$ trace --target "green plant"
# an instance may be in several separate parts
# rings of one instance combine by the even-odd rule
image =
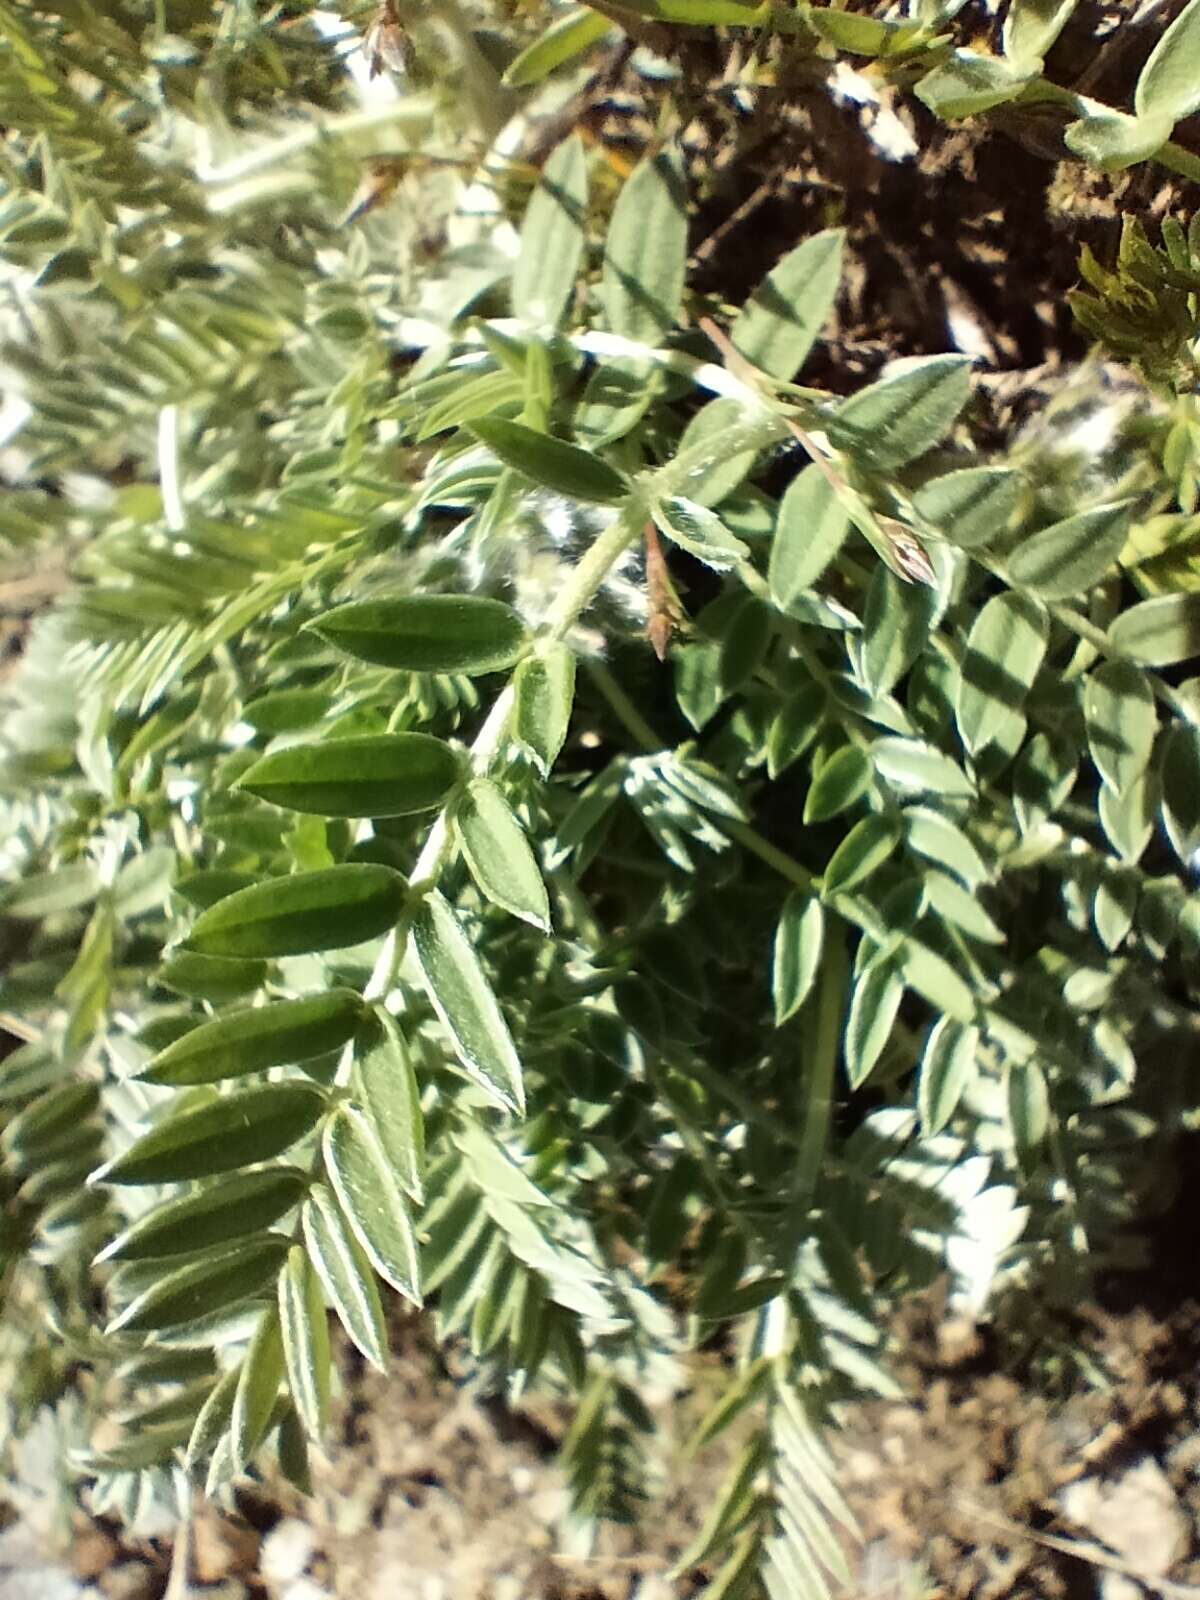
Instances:
[[[1146,578],[1145,539],[1183,492],[1160,450],[1161,402],[1147,393],[1105,422],[1105,449],[1078,448],[1075,398],[1002,459],[980,459],[966,419],[971,363],[957,354],[901,362],[845,400],[796,382],[839,290],[843,236],[829,228],[788,250],[723,331],[704,332],[686,280],[688,174],[667,136],[604,209],[578,137],[557,144],[513,234],[496,184],[476,221],[429,258],[416,217],[397,208],[340,231],[367,156],[410,161],[456,125],[443,88],[281,133],[267,105],[275,78],[330,97],[328,44],[238,9],[256,48],[206,64],[132,11],[96,88],[54,111],[74,31],[103,24],[0,9],[7,75],[34,96],[6,146],[11,361],[31,408],[15,437],[30,476],[55,473],[54,538],[71,549],[78,587],[34,625],[5,722],[5,1025],[27,1039],[0,1067],[5,1234],[14,1340],[41,1353],[42,1394],[83,1368],[120,1423],[78,1455],[96,1504],[132,1516],[179,1497],[182,1471],[215,1494],[270,1449],[300,1484],[330,1405],[329,1308],[369,1363],[387,1356],[381,1282],[420,1305],[512,1389],[543,1382],[578,1403],[564,1458],[580,1517],[633,1516],[642,1492],[643,1386],[719,1333],[737,1358],[696,1444],[738,1428],[729,1483],[685,1563],[712,1567],[711,1595],[820,1593],[841,1568],[841,1502],[820,1436],[845,1398],[896,1391],[886,1365],[886,1307],[947,1271],[969,1308],[1007,1292],[1071,1300],[1121,1249],[1163,1175],[1162,1147],[1197,1111],[1178,1046],[1195,1035],[1200,919],[1189,877],[1200,843],[1197,586]],[[112,61],[127,44],[178,112],[177,155],[126,164],[136,80]],[[435,164],[421,195],[449,229],[461,193]],[[38,494],[29,486],[4,532],[36,548]],[[230,159],[204,177],[204,143],[221,135]]]

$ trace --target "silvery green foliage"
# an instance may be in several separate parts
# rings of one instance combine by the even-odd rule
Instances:
[[[389,1297],[419,1305],[510,1394],[544,1384],[575,1406],[563,1454],[577,1519],[634,1515],[645,1496],[651,1397],[670,1393],[696,1343],[725,1328],[739,1356],[696,1444],[739,1424],[733,1473],[684,1565],[707,1565],[714,1595],[823,1593],[851,1527],[820,1436],[845,1399],[889,1393],[887,1308],[947,1272],[960,1305],[981,1315],[1000,1293],[1073,1300],[1116,1252],[1161,1179],[1170,1136],[1197,1113],[1179,1045],[1195,1031],[1199,924],[1191,877],[1200,847],[1200,584],[1189,542],[1198,440],[1188,392],[1118,417],[1099,462],[1030,435],[1007,457],[980,459],[965,421],[969,364],[955,355],[898,363],[848,400],[792,388],[838,294],[842,236],[824,231],[787,252],[731,322],[724,366],[689,327],[685,169],[669,146],[634,171],[595,244],[586,152],[574,137],[557,146],[524,213],[517,254],[457,245],[421,276],[405,224],[382,215],[338,234],[352,160],[337,130],[277,155],[289,183],[208,199],[183,160],[128,161],[119,80],[65,106],[35,156],[36,102],[12,125],[7,223],[29,321],[17,362],[31,414],[13,439],[29,474],[90,472],[105,491],[44,499],[78,584],[43,621],[6,692],[2,1010],[24,1042],[0,1066],[0,1152],[16,1350],[50,1395],[71,1361],[94,1368],[120,1397],[119,1426],[75,1456],[98,1507],[150,1522],[189,1476],[215,1494],[270,1454],[302,1486],[332,1395],[330,1315],[369,1363],[386,1364]],[[0,30],[27,47],[0,74],[55,59],[52,33],[0,5]],[[0,517],[5,539],[37,545],[41,489],[27,488]],[[1174,83],[1172,47],[1156,52],[1148,95]],[[419,140],[448,113],[399,104]],[[778,447],[798,435],[805,457],[784,483]],[[252,119],[259,78],[228,88]],[[212,86],[185,80],[197,118]]]

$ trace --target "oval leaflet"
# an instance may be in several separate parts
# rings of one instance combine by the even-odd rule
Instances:
[[[391,817],[421,812],[442,805],[459,778],[460,759],[446,742],[426,734],[412,732],[331,739],[319,743],[292,746],[261,757],[240,779],[238,787],[284,808],[331,817]]]

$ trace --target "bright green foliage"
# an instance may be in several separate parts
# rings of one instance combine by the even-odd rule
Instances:
[[[1200,1012],[1200,745],[1196,229],[1168,220],[1158,250],[1130,227],[1113,273],[1087,260],[1078,316],[1150,384],[1095,459],[974,448],[970,363],[950,352],[895,364],[848,397],[798,385],[840,294],[841,231],[791,241],[725,326],[728,368],[700,344],[688,268],[691,168],[670,127],[619,190],[574,135],[551,150],[536,181],[492,148],[487,186],[458,175],[465,102],[487,141],[507,92],[477,49],[454,82],[363,113],[332,41],[301,17],[233,8],[168,43],[78,13],[97,70],[85,93],[56,64],[67,19],[0,4],[4,251],[23,320],[6,358],[30,411],[9,442],[27,480],[0,510],[0,539],[61,541],[76,585],[37,624],[4,693],[3,1024],[28,1038],[0,1062],[0,1167],[11,1360],[86,1364],[129,1403],[115,1443],[77,1454],[101,1510],[172,1504],[179,1471],[218,1495],[265,1452],[303,1486],[331,1396],[330,1311],[368,1362],[386,1367],[386,1295],[395,1290],[514,1392],[542,1383],[577,1407],[562,1453],[577,1517],[635,1517],[649,1490],[655,1430],[640,1387],[684,1382],[692,1346],[726,1324],[734,1360],[697,1444],[738,1425],[734,1467],[692,1552],[718,1596],[819,1596],[842,1572],[848,1519],[820,1439],[833,1407],[856,1394],[892,1395],[888,1307],[944,1274],[972,1310],[1006,1294],[1074,1303],[1124,1240],[1171,1137],[1200,1111],[1182,1064]],[[947,117],[1055,97],[1039,74],[1071,5],[1022,0],[1008,11],[1002,58],[963,47],[952,5],[921,4],[909,18],[700,0],[644,0],[619,10],[650,28],[753,26],[826,78],[833,55],[874,58]],[[1195,0],[1140,65],[1134,118],[1059,93],[1095,148],[1188,166],[1169,133],[1194,104]],[[618,27],[586,8],[565,12],[509,66],[509,88],[535,84]],[[364,156],[427,158],[417,205],[356,200]]]

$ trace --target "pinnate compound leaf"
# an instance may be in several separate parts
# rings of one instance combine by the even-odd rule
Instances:
[[[848,451],[864,465],[876,471],[890,471],[928,450],[945,436],[969,397],[971,360],[964,356],[935,356],[915,362],[858,392],[843,403],[828,424],[827,435],[836,448]]]
[[[440,894],[434,891],[419,910],[413,929],[414,946],[431,1002],[450,1035],[463,1068],[504,1107],[520,1114],[525,1109],[520,1062],[501,1009],[475,954],[451,908]]]
[[[1170,666],[1200,655],[1200,591],[1159,596],[1142,602],[1121,613],[1110,626],[1108,636],[1113,649],[1128,659],[1154,667]]]
[[[1018,587],[1028,589],[1044,600],[1062,600],[1085,592],[1104,577],[1119,556],[1127,536],[1130,501],[1121,501],[1084,512],[1052,525],[1030,536],[1014,551],[1008,562],[1010,579]]]
[[[572,429],[575,439],[588,448],[598,451],[632,433],[664,388],[664,372],[650,360],[631,356],[602,360],[593,369],[572,417]]]
[[[314,1184],[301,1216],[306,1252],[328,1299],[351,1341],[370,1364],[384,1372],[387,1352],[386,1326],[375,1276],[368,1259],[327,1188]]]
[[[918,23],[886,20],[835,9],[831,6],[812,6],[806,16],[807,23],[820,35],[841,49],[856,54],[880,58],[893,54],[921,30]]]
[[[240,1473],[252,1457],[265,1436],[275,1407],[284,1373],[284,1360],[278,1309],[273,1303],[262,1315],[242,1364],[239,1381],[233,1404],[230,1429],[233,1474]]]
[[[322,994],[225,1013],[194,1028],[159,1052],[138,1076],[145,1081],[168,1086],[184,1086],[218,1081],[306,1060],[338,1049],[350,1039],[366,1014],[361,997],[349,989],[334,989]]]
[[[904,939],[899,959],[905,982],[934,1008],[963,1022],[972,1022],[975,1011],[974,997],[969,987],[947,960],[916,938]]]
[[[477,675],[507,669],[525,652],[530,634],[516,612],[502,601],[475,595],[421,595],[384,598],[354,602],[332,609],[310,625],[323,638],[346,654],[373,665],[414,672]]]
[[[1160,800],[1158,774],[1150,769],[1135,779],[1121,794],[1106,785],[1101,787],[1097,807],[1098,814],[1105,833],[1117,852],[1127,864],[1132,865],[1138,861],[1150,841]]]
[[[1040,669],[1045,654],[1049,629],[1048,618],[1039,604],[1024,595],[1009,591],[990,599],[972,624],[961,665],[961,676],[956,711],[960,734],[968,751],[974,754],[996,739],[1015,712],[1019,711]]]
[[[768,731],[766,749],[768,774],[773,781],[808,749],[820,730],[827,702],[825,687],[813,680],[809,680],[783,702]]]
[[[832,308],[841,279],[844,230],[834,229],[815,234],[784,256],[752,294],[730,328],[730,341],[742,356],[762,372],[789,383],[804,364]]]
[[[244,705],[242,712],[243,719],[258,732],[269,735],[290,733],[317,723],[327,715],[332,704],[332,697],[329,692],[317,689],[291,689],[274,691],[258,696]]]
[[[486,778],[472,780],[454,814],[454,828],[470,873],[486,899],[545,932],[550,932],[549,901],[541,873],[525,833],[497,786]]]
[[[92,1175],[91,1183],[134,1185],[175,1182],[226,1172],[279,1155],[313,1129],[325,1107],[325,1096],[311,1085],[288,1082],[236,1091],[217,1099],[170,1114]]]
[[[682,162],[677,151],[664,149],[642,159],[621,190],[606,234],[600,293],[608,327],[616,334],[656,347],[677,325],[682,300],[687,248],[687,194]]]
[[[592,503],[614,503],[624,498],[630,486],[624,476],[600,457],[577,445],[560,440],[515,421],[493,416],[470,421],[467,429],[492,451],[502,462],[536,483],[574,500]]]
[[[519,664],[515,675],[514,734],[545,777],[550,773],[566,739],[573,705],[575,678],[575,655],[566,645],[554,644],[544,654],[528,657]]]
[[[811,991],[820,966],[824,934],[824,912],[818,897],[795,891],[786,900],[776,929],[773,948],[772,989],[776,1026],[780,1026],[798,1011]]]
[[[422,812],[442,805],[460,777],[460,759],[447,743],[427,734],[412,732],[334,739],[306,745],[296,745],[261,756],[240,779],[238,787],[272,803],[291,810],[331,817],[391,817]]]
[[[112,908],[119,919],[128,920],[164,906],[172,887],[178,864],[175,850],[169,846],[153,846],[124,863],[113,884],[112,891]]]
[[[175,892],[188,904],[200,910],[206,909],[218,900],[239,889],[251,886],[255,880],[252,874],[230,868],[212,868],[190,873],[176,880],[173,886]]]
[[[1043,733],[1037,733],[1024,747],[1013,768],[1013,792],[1015,816],[1023,832],[1028,832],[1053,814],[1065,801],[1073,788],[1077,772],[1077,752],[1064,740],[1052,741]]]
[[[327,1418],[330,1389],[331,1354],[326,1311],[317,1276],[301,1246],[293,1246],[280,1272],[278,1282],[278,1313],[288,1385],[293,1403],[306,1431],[313,1440],[320,1441]]]
[[[1137,874],[1117,872],[1105,877],[1096,888],[1093,904],[1093,920],[1096,931],[1107,951],[1116,951],[1130,931],[1137,906],[1140,885]]]
[[[1000,944],[1004,943],[1005,935],[986,911],[977,894],[968,890],[947,873],[931,870],[925,877],[926,894],[930,906],[940,917],[971,937],[985,943]]]
[[[416,1201],[421,1199],[424,1167],[424,1128],[419,1087],[407,1045],[394,1019],[381,1008],[376,1008],[373,1028],[360,1037],[355,1049],[353,1079],[356,1095],[402,1188]]]
[[[290,1242],[281,1235],[269,1234],[252,1240],[239,1242],[235,1248],[191,1261],[168,1272],[127,1305],[109,1325],[106,1334],[156,1331],[187,1323],[256,1294],[272,1281],[285,1257]]]
[[[622,8],[651,20],[687,26],[702,27],[741,26],[749,28],[761,28],[768,20],[767,7],[762,4],[754,5],[745,0],[622,0]]]
[[[328,1120],[322,1140],[325,1167],[341,1209],[375,1270],[395,1289],[414,1304],[421,1305],[420,1278],[415,1235],[406,1202],[386,1154],[366,1117],[355,1107],[342,1104]]]
[[[537,188],[529,202],[521,228],[520,249],[513,275],[512,300],[515,316],[536,327],[559,326],[572,299],[584,247],[588,189],[586,155],[581,138],[575,133],[560,144],[547,161]]]
[[[849,517],[829,484],[816,465],[809,465],[794,479],[781,499],[770,557],[768,576],[771,594],[777,605],[785,612],[810,589],[839,551],[849,530]]]
[[[21,1150],[33,1151],[54,1141],[58,1135],[69,1129],[74,1130],[97,1110],[100,1097],[99,1086],[95,1081],[88,1081],[62,1083],[40,1095],[7,1122],[0,1137],[0,1147],[9,1152]]]
[[[137,1219],[102,1250],[96,1260],[137,1260],[164,1257],[211,1247],[229,1240],[261,1232],[302,1201],[309,1183],[303,1171],[289,1166],[277,1166],[235,1175],[203,1189],[157,1205]]]
[[[753,448],[730,454],[728,450],[714,455],[706,467],[691,472],[687,483],[689,501],[706,507],[716,506],[740,486],[753,468],[758,453]],[[729,431],[744,419],[744,405],[739,399],[719,395],[703,406],[690,419],[679,442],[677,454],[682,455],[699,445],[708,445],[725,438]]]
[[[278,1426],[276,1450],[280,1471],[283,1477],[304,1496],[311,1496],[313,1489],[307,1441],[303,1426],[294,1405],[288,1405]]]
[[[354,863],[269,879],[221,899],[198,918],[188,940],[188,950],[204,955],[243,958],[287,956],[347,947],[381,935],[394,926],[406,903],[407,885],[400,873],[376,863]]]

